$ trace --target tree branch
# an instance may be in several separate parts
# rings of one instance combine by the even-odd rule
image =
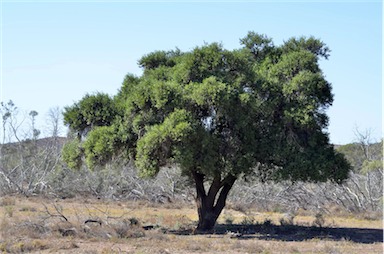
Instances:
[[[219,215],[222,210],[225,206],[227,197],[233,185],[237,178],[233,176],[229,175],[222,181],[223,185],[220,194],[218,198],[215,206],[214,209],[215,214]]]

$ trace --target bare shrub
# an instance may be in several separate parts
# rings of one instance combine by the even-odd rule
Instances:
[[[47,236],[51,233],[51,229],[49,228],[47,224],[42,221],[26,221],[19,223],[16,227],[17,233],[20,235],[26,236],[33,239],[38,239],[43,238]]]
[[[115,231],[117,234],[119,238],[135,238],[144,237],[145,235],[143,228],[141,227],[141,223],[135,218],[131,218],[127,220],[125,219],[121,221],[117,221],[117,222],[111,225],[111,226]]]

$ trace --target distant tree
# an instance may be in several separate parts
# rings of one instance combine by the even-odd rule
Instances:
[[[61,125],[63,120],[62,115],[62,110],[61,108],[56,106],[57,107],[54,107],[50,108],[46,116],[47,134],[52,137],[59,137],[61,134],[63,125],[62,127]]]
[[[0,107],[1,105],[0,111],[2,118],[2,144],[9,142],[12,142],[14,138],[15,139],[20,142],[21,140],[18,133],[21,125],[23,124],[18,121],[18,120],[17,116],[19,112],[19,110],[13,102],[12,100],[11,100],[6,103],[2,102],[1,101]],[[23,122],[23,118],[21,122]]]
[[[36,140],[40,134],[41,133],[40,130],[36,129],[36,117],[38,114],[38,112],[34,110],[30,111],[29,115],[31,118],[31,122],[32,138],[34,140]]]
[[[371,136],[371,131],[369,130],[361,131],[357,129],[355,131],[356,142],[344,145],[338,147],[337,150],[342,153],[351,164],[352,167],[355,172],[365,174],[370,171],[377,169],[383,172],[383,140],[376,142],[372,141]]]
[[[275,46],[267,36],[251,32],[240,42],[245,46],[235,50],[227,50],[219,43],[207,44],[187,52],[173,51],[158,51],[145,55],[138,63],[145,69],[141,77],[127,75],[119,92],[113,99],[104,94],[88,95],[74,105],[65,109],[64,116],[65,122],[77,137],[77,141],[70,143],[64,157],[69,165],[79,165],[83,157],[89,167],[94,168],[107,162],[117,155],[134,160],[141,176],[154,177],[161,169],[173,164],[179,166],[183,173],[193,181],[196,189],[196,200],[199,218],[198,230],[211,230],[225,205],[228,194],[238,177],[258,176],[262,179],[283,180],[324,181],[331,180],[339,183],[348,177],[350,166],[343,156],[333,149],[326,132],[328,118],[325,111],[333,102],[330,83],[326,81],[318,63],[321,57],[327,58],[329,50],[322,41],[312,38],[291,39],[280,46]]]

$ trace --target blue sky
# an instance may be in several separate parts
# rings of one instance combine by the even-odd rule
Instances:
[[[382,1],[207,1],[79,1],[21,1],[1,0],[1,47],[1,89],[0,100],[4,101],[13,100],[18,107],[26,111],[33,110],[39,112],[38,123],[43,130],[45,113],[51,108],[68,106],[81,99],[86,93],[105,92],[112,95],[116,93],[127,73],[141,74],[141,70],[137,65],[137,61],[143,55],[155,50],[168,50],[177,47],[184,51],[190,50],[207,42],[220,42],[228,49],[240,48],[239,39],[245,36],[248,31],[253,31],[271,36],[277,45],[292,37],[313,35],[326,43],[332,51],[329,60],[321,62],[321,66],[328,81],[332,83],[335,96],[334,105],[327,111],[331,121],[328,130],[332,143],[345,144],[355,140],[354,129],[371,130],[372,139],[378,141],[382,136]]]

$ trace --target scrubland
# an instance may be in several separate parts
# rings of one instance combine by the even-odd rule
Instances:
[[[259,212],[255,206],[242,209],[235,205],[229,204],[220,217],[214,231],[204,234],[197,234],[194,230],[197,219],[194,203],[169,203],[157,204],[145,201],[117,201],[88,198],[57,199],[40,197],[7,196],[0,198],[0,251],[6,253],[174,253],[381,253],[383,249],[382,217],[380,213],[353,214],[336,211],[330,214],[314,213],[300,209],[294,214],[285,214],[277,212]]]

